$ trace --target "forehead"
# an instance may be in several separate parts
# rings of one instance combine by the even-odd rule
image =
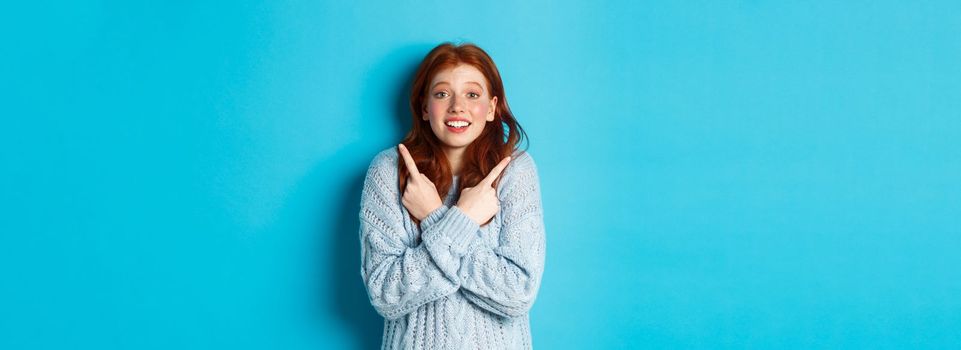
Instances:
[[[474,66],[465,64],[461,64],[454,67],[450,67],[439,71],[434,75],[430,85],[432,87],[438,84],[445,83],[457,86],[473,83],[477,83],[482,87],[486,88],[487,81],[483,73]]]

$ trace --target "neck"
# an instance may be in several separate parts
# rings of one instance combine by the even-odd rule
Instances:
[[[453,175],[456,176],[460,176],[463,163],[463,155],[466,148],[445,148],[445,154],[449,161],[451,166]]]

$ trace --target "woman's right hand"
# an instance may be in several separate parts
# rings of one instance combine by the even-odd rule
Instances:
[[[459,208],[469,217],[479,225],[484,226],[499,211],[499,201],[493,183],[510,162],[511,157],[506,157],[496,166],[491,171],[486,177],[475,186],[464,188],[456,205]]]
[[[406,187],[402,199],[402,203],[408,210],[418,221],[422,221],[433,211],[442,206],[442,201],[433,182],[425,175],[419,171],[414,161],[405,145],[399,144],[399,152],[405,163],[409,174]]]

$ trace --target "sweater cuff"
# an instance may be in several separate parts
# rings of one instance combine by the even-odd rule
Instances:
[[[424,241],[430,244],[435,244],[448,245],[450,248],[450,253],[458,257],[465,255],[470,242],[474,240],[480,227],[458,207],[453,206],[446,209],[442,219],[438,219],[424,234]],[[432,215],[436,213],[436,209]]]
[[[449,207],[445,205],[442,205],[436,209],[425,217],[420,223],[421,231],[423,231],[434,224],[439,220],[444,217],[444,216],[449,209]]]

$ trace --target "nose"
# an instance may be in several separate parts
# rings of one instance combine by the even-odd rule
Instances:
[[[448,111],[451,114],[461,114],[464,110],[464,108],[462,98],[460,98],[455,95],[451,97],[450,104]]]

